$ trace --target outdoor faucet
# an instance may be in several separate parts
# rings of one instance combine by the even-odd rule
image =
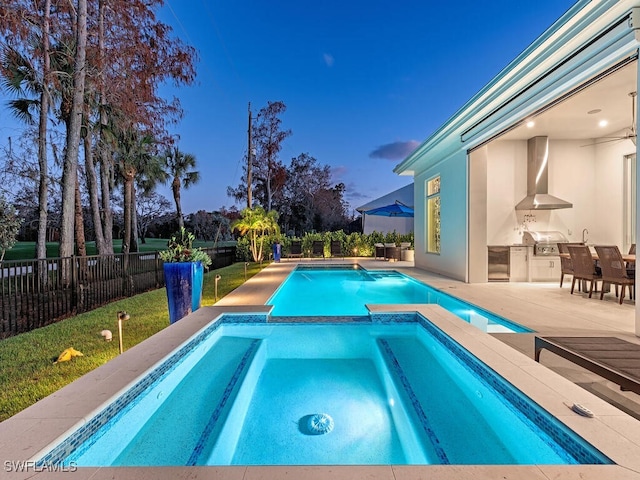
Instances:
[[[587,238],[588,233],[589,233],[587,228],[584,228],[582,232],[582,243],[586,244],[588,237]]]

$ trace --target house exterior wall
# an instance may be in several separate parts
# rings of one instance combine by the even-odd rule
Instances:
[[[467,267],[466,268],[467,232],[467,160],[465,152],[460,152],[421,174],[415,178],[415,215],[414,219],[415,229],[415,263],[417,267],[444,274],[453,278],[466,281]],[[426,187],[426,181],[440,175],[441,183],[441,250],[439,254],[427,252],[426,237],[427,196]]]

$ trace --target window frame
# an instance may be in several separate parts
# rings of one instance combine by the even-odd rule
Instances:
[[[441,252],[441,174],[433,176],[425,181],[425,213],[425,253],[439,255]]]

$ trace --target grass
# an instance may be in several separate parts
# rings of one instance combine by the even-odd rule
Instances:
[[[30,260],[36,258],[36,247],[35,242],[18,242],[11,248],[6,251],[4,261],[19,260]],[[138,243],[139,252],[152,251],[161,251],[167,248],[168,239],[152,238],[147,238],[145,243]],[[54,258],[59,256],[59,242],[48,242],[46,247],[47,253],[47,257]],[[97,255],[95,242],[86,242],[87,255]],[[193,246],[200,247],[213,247],[215,243],[196,240]],[[121,253],[122,247],[122,240],[113,240],[114,253]],[[219,241],[217,246],[235,245],[236,242]]]
[[[119,354],[117,331],[117,312],[125,309],[132,317],[125,323],[123,336],[124,350],[132,347],[168,326],[168,310],[165,288],[117,301],[97,309],[42,328],[0,341],[0,421],[5,420],[92,370],[111,360]],[[205,274],[202,306],[214,305],[214,276],[220,274],[221,278],[218,285],[218,297],[222,298],[244,282],[244,263],[240,262]],[[81,351],[84,355],[67,362],[53,363],[61,352],[69,346]],[[250,264],[247,270],[247,277],[255,275],[264,267],[259,264]],[[114,333],[112,342],[105,342],[100,333],[103,329],[109,329]]]

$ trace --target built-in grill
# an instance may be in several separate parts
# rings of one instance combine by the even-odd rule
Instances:
[[[525,231],[523,234],[523,243],[527,245],[534,245],[534,255],[543,256],[559,255],[557,243],[564,243],[568,242],[567,238],[559,231]]]

